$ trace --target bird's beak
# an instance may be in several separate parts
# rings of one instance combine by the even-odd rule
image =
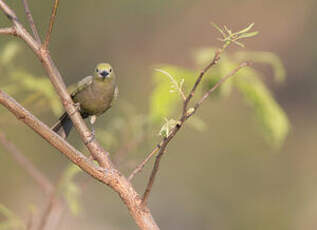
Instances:
[[[103,71],[99,74],[103,77],[104,80],[106,77],[107,75],[108,77],[109,73],[107,71]]]

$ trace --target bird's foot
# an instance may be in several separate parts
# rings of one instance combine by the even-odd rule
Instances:
[[[85,142],[85,145],[87,145],[91,143],[95,138],[95,131],[94,128],[91,132],[91,136],[90,134],[88,141]]]
[[[74,111],[71,112],[70,115],[71,116],[77,112],[81,111],[80,110],[80,103],[78,102],[73,104],[75,108]]]

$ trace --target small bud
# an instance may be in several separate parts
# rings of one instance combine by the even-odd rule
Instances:
[[[188,109],[186,113],[188,115],[190,115],[196,110],[192,107]]]

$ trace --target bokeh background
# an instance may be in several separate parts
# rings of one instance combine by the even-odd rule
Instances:
[[[316,168],[317,158],[317,93],[316,89],[317,35],[317,2],[313,0],[219,0],[213,1],[201,0],[193,1],[189,0],[153,1],[132,0],[78,1],[61,1],[51,43],[51,53],[67,84],[74,83],[92,71],[97,62],[106,61],[111,62],[117,74],[120,93],[119,106],[112,109],[97,122],[98,127],[107,128],[107,121],[120,112],[126,103],[133,107],[136,113],[148,113],[149,96],[153,88],[151,72],[155,63],[168,63],[194,69],[191,54],[194,49],[206,46],[219,46],[217,31],[209,25],[210,21],[227,25],[234,29],[239,29],[252,22],[256,23],[255,29],[260,31],[260,35],[245,42],[248,50],[269,51],[280,55],[288,75],[285,83],[278,87],[274,84],[271,68],[262,68],[266,83],[288,115],[292,126],[290,133],[280,150],[276,150],[265,141],[249,109],[238,94],[222,100],[212,100],[203,106],[199,113],[209,129],[201,132],[185,127],[171,144],[163,160],[150,200],[149,205],[156,220],[162,229],[180,229],[259,230],[277,229],[282,230],[317,229],[317,172]],[[117,195],[107,187],[82,174],[76,177],[77,183],[85,185],[80,194],[81,213],[77,216],[72,216],[68,210],[64,214],[60,229],[138,229]],[[39,214],[46,198],[37,185],[14,160],[4,148],[0,145],[0,202],[23,218],[27,218],[31,209]],[[58,180],[60,173],[68,166],[69,161],[1,107],[0,128],[23,152],[31,161],[53,181]],[[30,50],[26,48],[14,59],[14,68],[22,69],[37,76],[46,76],[43,68]],[[153,137],[123,158],[120,166],[126,173],[150,151],[157,139],[157,130],[153,130]],[[47,27],[52,2],[29,0],[33,16],[43,37]],[[24,105],[47,124],[52,125],[57,117],[49,108],[42,109],[38,106]],[[149,166],[134,181],[138,191],[142,192],[150,170]],[[26,22],[21,1],[8,1],[11,7],[15,9],[22,22]],[[70,140],[77,148],[84,149],[73,132]],[[13,38],[0,37],[0,50]],[[9,25],[6,19],[1,13],[0,26]],[[21,102],[28,95],[19,95],[17,99]],[[1,75],[0,82],[5,82],[7,76]],[[233,47],[228,52],[242,48]]]

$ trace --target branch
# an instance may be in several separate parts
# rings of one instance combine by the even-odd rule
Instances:
[[[183,114],[184,116],[187,112],[187,108],[190,101],[194,95],[197,88],[206,72],[220,60],[220,55],[223,53],[224,49],[218,49],[215,54],[212,60],[200,73],[194,85],[186,99],[183,106]]]
[[[141,205],[141,201],[140,197],[126,178],[118,171],[114,168],[106,169],[95,165],[93,161],[89,159],[77,150],[66,141],[24,108],[12,98],[0,89],[0,103],[16,116],[17,119],[22,121],[67,157],[75,164],[87,173],[104,184],[108,185],[116,191],[129,209],[130,213],[135,220],[135,222],[139,225],[140,229],[149,229],[157,230],[159,229],[154,220],[148,208]]]
[[[44,50],[47,50],[53,28],[53,26],[55,21],[57,9],[58,8],[59,0],[55,0],[53,8],[50,19],[48,31],[47,32],[45,41],[43,47]]]
[[[130,181],[134,178],[134,176],[137,174],[142,171],[142,170],[146,164],[152,157],[153,156],[157,153],[160,148],[160,145],[157,145],[151,153],[149,153],[147,157],[134,169],[128,178],[129,182]]]
[[[28,5],[28,1],[26,0],[22,0],[23,2],[24,7],[26,15],[28,20],[34,37],[39,44],[41,44],[41,40],[37,29],[35,24],[30,10]]]
[[[56,148],[82,169],[96,179],[108,185],[121,196],[120,197],[128,208],[137,225],[142,229],[159,229],[148,208],[141,204],[141,200],[139,195],[135,190],[130,183],[114,166],[109,157],[109,153],[105,151],[95,139],[92,139],[93,135],[88,128],[73,103],[67,91],[65,84],[59,71],[46,49],[41,49],[40,45],[38,44],[19,22],[14,12],[1,0],[0,1],[0,8],[12,22],[16,32],[17,36],[24,40],[37,56],[43,65],[51,81],[63,104],[66,111],[69,115],[82,140],[86,145],[90,153],[100,166],[97,166],[80,152],[36,118],[20,105],[12,98],[0,90],[0,104],[2,104],[15,115],[52,145]],[[54,22],[58,1],[56,0],[50,23],[52,28]],[[49,29],[48,41],[52,29]]]
[[[20,166],[25,169],[28,174],[36,181],[47,195],[51,193],[53,191],[54,187],[48,178],[31,163],[21,152],[16,146],[5,137],[4,133],[0,132],[0,142],[5,148],[8,152],[12,154],[13,158],[17,161]]]
[[[213,65],[217,64],[217,62],[220,58],[220,56],[224,49],[219,49],[215,54],[213,59],[203,70],[199,75],[193,87],[188,96],[184,102],[183,107],[183,113],[178,123],[173,129],[168,137],[165,137],[160,145],[159,151],[154,164],[147,186],[143,195],[142,202],[143,205],[146,205],[158,171],[160,162],[162,157],[166,151],[166,147],[183,125],[186,120],[195,113],[201,104],[206,100],[209,95],[213,92],[227,80],[240,70],[240,69],[249,65],[251,63],[245,62],[241,64],[231,72],[227,75],[218,81],[216,85],[206,92],[203,96],[195,105],[192,111],[187,110],[188,105],[196,90],[203,77]],[[142,169],[151,156],[155,154],[149,154],[148,157],[132,172],[134,173],[132,177],[137,173],[141,171],[137,169],[141,168]],[[129,179],[132,176],[130,175]]]

